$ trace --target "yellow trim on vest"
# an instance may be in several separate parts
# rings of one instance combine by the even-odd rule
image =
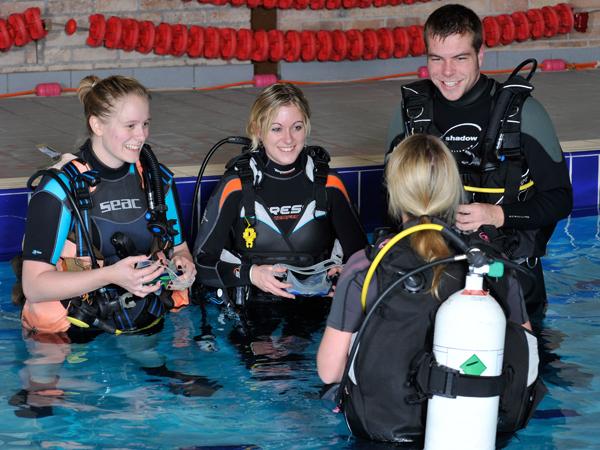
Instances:
[[[465,191],[478,193],[497,194],[502,194],[505,192],[505,188],[481,188],[469,186],[463,186]],[[519,191],[523,191],[533,186],[534,182],[532,180],[519,187]]]

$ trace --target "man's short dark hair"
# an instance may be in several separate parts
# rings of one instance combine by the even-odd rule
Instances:
[[[426,44],[428,45],[428,37],[434,37],[444,39],[454,34],[463,35],[469,33],[473,35],[472,46],[478,53],[483,43],[483,31],[482,22],[474,11],[462,5],[456,4],[449,4],[436,9],[428,18],[424,27],[424,36]]]

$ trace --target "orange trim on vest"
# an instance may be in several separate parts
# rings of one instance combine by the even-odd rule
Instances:
[[[238,178],[231,180],[227,182],[224,188],[219,201],[219,209],[221,209],[228,196],[234,192],[241,190],[242,188],[241,180]]]
[[[346,189],[342,181],[337,177],[333,175],[328,175],[326,185],[326,187],[332,187],[336,188],[342,192],[342,193],[346,198],[349,203],[350,199]]]

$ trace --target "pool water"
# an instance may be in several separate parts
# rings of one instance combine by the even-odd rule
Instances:
[[[330,449],[381,448],[352,440],[341,415],[330,412],[333,405],[320,399],[322,385],[315,371],[315,357],[328,304],[324,301],[308,306],[311,314],[298,315],[299,308],[252,317],[256,337],[247,341],[235,333],[235,321],[223,316],[215,305],[207,307],[205,321],[197,305],[168,316],[162,333],[151,336],[101,336],[84,344],[26,343],[22,337],[16,309],[10,304],[10,290],[13,280],[9,263],[0,263],[0,424],[0,447],[4,449],[80,449],[103,448],[140,449],[217,447],[279,449]],[[594,449],[600,444],[600,386],[596,374],[600,374],[600,361],[596,354],[600,339],[600,224],[598,216],[561,221],[550,244],[545,264],[549,307],[543,330],[545,368],[543,373],[549,392],[527,429],[517,433],[506,449]],[[198,337],[209,332],[215,335],[214,344]]]

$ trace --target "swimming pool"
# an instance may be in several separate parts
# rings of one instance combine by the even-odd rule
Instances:
[[[315,356],[323,325],[326,303],[311,309],[314,317],[294,320],[294,311],[272,315],[268,321],[255,320],[255,325],[265,336],[254,338],[251,347],[235,338],[233,321],[220,316],[216,307],[207,308],[207,323],[216,337],[217,352],[204,352],[195,338],[203,333],[200,308],[195,306],[169,316],[161,333],[150,337],[115,337],[102,335],[90,343],[61,346],[49,343],[36,354],[31,354],[23,341],[15,309],[10,303],[11,272],[8,263],[0,263],[0,381],[2,388],[0,402],[0,447],[5,448],[83,449],[96,448],[148,449],[227,445],[254,445],[266,449],[328,449],[371,448],[351,440],[341,415],[330,413],[330,405],[320,399],[321,384],[315,372]],[[565,450],[597,448],[600,441],[600,398],[598,346],[600,339],[600,219],[594,216],[561,221],[551,242],[545,264],[550,304],[543,333],[546,344],[544,378],[550,391],[529,426],[510,442],[508,449]],[[23,389],[31,378],[51,382],[56,380],[49,367],[57,368],[58,382],[43,395],[29,396],[27,406]],[[63,364],[45,364],[63,355],[67,355]]]

